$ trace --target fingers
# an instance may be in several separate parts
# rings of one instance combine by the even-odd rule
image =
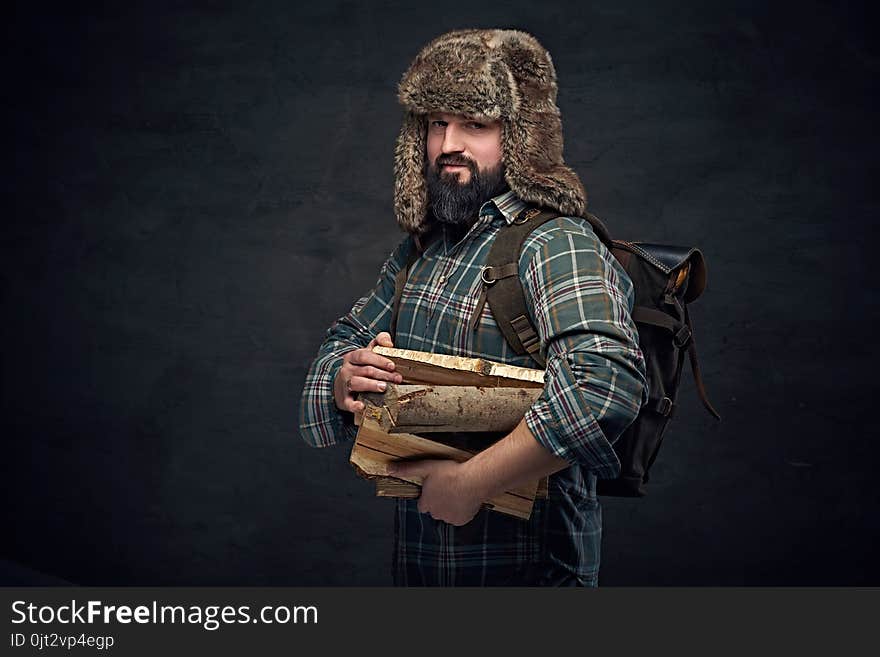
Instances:
[[[412,480],[420,478],[422,481],[422,491],[417,501],[417,506],[419,513],[430,513],[433,518],[438,519],[432,512],[432,504],[430,500],[430,495],[426,494],[426,486],[428,479],[432,474],[440,461],[433,459],[426,459],[417,461],[400,461],[389,463],[387,467],[387,474],[394,477]]]
[[[366,368],[352,368],[342,373],[345,391],[349,395],[356,392],[385,392],[387,386],[387,382],[396,383],[400,383],[402,379],[401,375],[382,371],[371,367]]]
[[[390,334],[387,332],[381,332],[376,336],[375,341],[378,345],[386,347],[394,347]]]
[[[393,372],[389,372],[370,366],[353,366],[348,373],[350,378],[357,376],[365,378],[395,383],[399,383],[403,380],[401,375]]]
[[[377,345],[387,347],[394,347],[391,335],[387,332],[382,331],[376,337],[372,339],[367,348],[368,349],[373,350],[371,349]]]
[[[343,400],[343,404],[342,409],[352,413],[356,413],[364,410],[365,406],[363,402],[355,400],[353,397],[348,397]]]
[[[375,353],[367,349],[358,349],[347,354],[348,362],[354,365],[358,365],[365,366],[370,365],[384,370],[391,371],[395,369],[394,363],[388,358]]]
[[[395,365],[393,361],[372,351],[373,347],[377,345],[393,347],[393,343],[389,333],[382,331],[372,340],[367,347],[350,351],[343,355],[343,367],[338,371],[334,387],[334,396],[338,407],[349,412],[358,412],[364,410],[364,403],[356,400],[353,395],[358,392],[385,392],[388,382],[399,384],[403,382],[403,376],[395,371]]]
[[[423,460],[421,461],[397,462],[389,464],[387,468],[389,475],[397,477],[419,477],[423,478],[429,475],[432,468],[433,460]]]
[[[347,381],[346,388],[349,393],[358,392],[384,392],[387,387],[387,382],[361,376],[353,376]]]

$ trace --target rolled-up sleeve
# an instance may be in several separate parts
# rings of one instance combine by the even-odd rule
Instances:
[[[300,402],[299,417],[299,429],[304,440],[313,447],[326,447],[355,437],[357,431],[353,421],[353,414],[342,411],[335,404],[333,388],[335,378],[343,362],[342,357],[346,352],[367,346],[381,331],[389,331],[391,317],[396,275],[405,264],[413,241],[407,238],[400,244],[383,264],[376,284],[372,290],[358,300],[347,314],[336,321],[328,330],[318,352],[307,373]]]
[[[645,361],[638,344],[638,333],[631,316],[634,295],[632,283],[626,272],[583,220],[562,218],[541,228],[528,240],[520,261],[520,272],[528,306],[532,311],[547,363],[544,392],[525,415],[527,425],[537,440],[551,452],[571,463],[579,463],[601,478],[613,478],[619,475],[620,465],[612,445],[636,417],[647,396]]]

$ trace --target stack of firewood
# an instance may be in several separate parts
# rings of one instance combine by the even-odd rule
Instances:
[[[404,380],[400,385],[388,384],[385,393],[360,394],[366,409],[355,418],[360,428],[349,459],[360,475],[375,480],[377,495],[385,497],[414,498],[419,496],[421,480],[414,478],[405,480],[388,477],[387,466],[393,461],[432,458],[452,459],[462,463],[487,446],[487,436],[503,436],[517,425],[543,390],[544,371],[506,365],[485,360],[375,346],[374,351],[391,359]],[[547,478],[516,488],[485,502],[487,508],[526,519],[530,516],[535,498],[547,495]]]

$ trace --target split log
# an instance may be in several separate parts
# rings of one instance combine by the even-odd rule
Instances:
[[[376,497],[384,497],[410,499],[415,499],[419,497],[421,489],[420,486],[391,477],[375,477]]]
[[[425,438],[411,434],[401,433],[390,434],[384,431],[372,412],[375,407],[367,406],[350,457],[350,461],[360,475],[369,478],[381,477],[389,478],[388,465],[393,462],[403,460],[434,458],[447,459],[463,462],[472,457],[473,453]],[[531,513],[538,485],[536,480],[531,485],[519,486],[487,501],[485,507],[524,519],[528,519]],[[421,485],[422,481],[421,477],[408,477],[402,479],[411,484]]]
[[[359,399],[386,412],[377,417],[384,431],[391,433],[480,432],[509,432],[520,422],[529,408],[543,391],[537,388],[488,388],[469,386],[443,386],[388,384],[385,393],[361,393]]]
[[[471,358],[431,353],[419,351],[377,346],[372,351],[390,358],[395,364],[395,368],[403,377],[403,383],[465,386],[496,387],[542,388],[544,384],[544,370],[526,368],[503,364],[479,358]]]

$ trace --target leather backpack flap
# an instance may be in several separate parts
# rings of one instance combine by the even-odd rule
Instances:
[[[707,282],[707,270],[705,260],[700,250],[693,247],[687,247],[638,242],[620,242],[626,249],[636,253],[653,264],[665,273],[670,274],[674,271],[686,271],[686,279],[683,300],[686,304],[695,301],[704,292]]]

